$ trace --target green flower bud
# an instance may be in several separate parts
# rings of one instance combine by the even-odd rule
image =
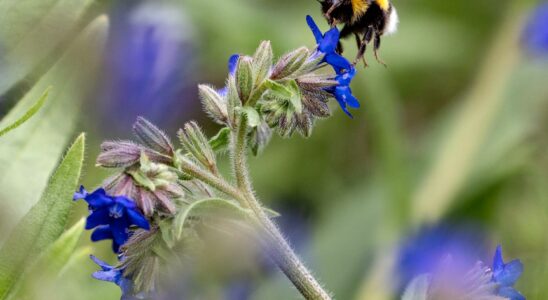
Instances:
[[[167,155],[171,157],[174,153],[173,147],[170,140],[165,133],[158,128],[150,122],[142,117],[138,117],[136,121],[133,126],[133,130],[135,135],[139,140],[140,142],[154,150]]]
[[[215,154],[213,150],[210,145],[208,140],[201,130],[196,122],[192,121],[185,124],[183,129],[179,129],[178,135],[182,145],[196,160],[210,170],[216,170],[216,159]]]
[[[253,70],[254,86],[256,87],[260,85],[268,76],[270,72],[272,65],[273,57],[273,53],[270,41],[263,41],[258,48],[255,53],[253,57]]]
[[[293,75],[302,67],[309,55],[309,50],[304,47],[300,48],[286,54],[280,58],[274,67],[271,74],[270,79],[275,80],[281,79],[289,77]]]
[[[209,116],[216,122],[223,125],[228,123],[227,103],[216,90],[211,87],[207,85],[198,85],[199,95],[204,109]]]
[[[242,56],[239,60],[237,69],[235,74],[236,84],[237,91],[242,103],[246,103],[249,98],[254,87],[253,76],[253,62],[252,57]]]

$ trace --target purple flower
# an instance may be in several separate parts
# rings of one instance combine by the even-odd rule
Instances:
[[[84,199],[88,204],[91,212],[86,221],[86,229],[91,229],[96,228],[91,237],[92,241],[98,241],[108,239],[113,239],[112,248],[115,253],[119,252],[119,247],[125,243],[128,239],[130,234],[129,230],[132,225],[148,230],[151,228],[148,222],[138,209],[136,205],[131,199],[121,196],[111,196],[106,193],[104,189],[100,188],[92,193],[88,193],[82,185],[79,191],[74,194],[74,200]]]
[[[345,58],[336,52],[340,36],[339,30],[335,27],[331,28],[324,35],[311,17],[307,15],[306,20],[315,38],[318,45],[317,51],[317,55],[325,55],[320,63],[326,63],[333,67],[337,77],[333,78],[339,83],[336,85],[326,89],[337,101],[344,112],[350,117],[352,116],[347,107],[356,108],[360,107],[359,101],[357,99],[352,93],[350,86],[350,84],[356,73],[355,67]]]
[[[191,98],[183,96],[192,90],[194,81],[192,74],[194,68],[195,44],[193,40],[194,29],[185,11],[178,6],[166,1],[114,1],[111,13],[111,25],[106,54],[104,80],[98,95],[101,99],[100,109],[104,120],[99,125],[110,134],[118,133],[126,133],[125,129],[132,123],[136,116],[144,116],[165,127],[173,126],[182,114],[191,114]]]
[[[544,3],[537,7],[528,22],[524,34],[524,39],[525,45],[527,49],[536,54],[548,54],[548,3]]]
[[[492,271],[493,271],[492,281],[498,284],[497,294],[502,297],[507,298],[511,300],[525,300],[525,297],[512,287],[517,281],[523,272],[523,264],[517,259],[505,264],[503,259],[501,246],[499,245],[496,250],[495,255],[493,261]]]

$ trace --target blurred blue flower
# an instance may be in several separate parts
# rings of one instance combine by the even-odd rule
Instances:
[[[113,2],[112,21],[107,48],[106,65],[103,84],[100,96],[103,104],[101,113],[106,115],[101,125],[108,133],[119,135],[126,130],[137,116],[143,116],[166,128],[181,118],[181,114],[187,114],[192,111],[193,99],[185,96],[194,88],[193,65],[193,27],[181,7],[174,4],[158,1],[127,0]]]
[[[400,276],[400,282],[399,287],[402,288],[415,277],[424,274],[434,273],[441,269],[445,268],[448,257],[450,257],[452,266],[456,272],[465,272],[479,260],[482,258],[488,257],[488,253],[485,235],[479,226],[467,225],[455,225],[443,223],[439,224],[426,226],[403,241],[398,254],[397,271]]]
[[[91,212],[86,221],[86,229],[91,229],[96,228],[91,237],[93,241],[98,241],[108,239],[113,239],[112,248],[115,253],[119,252],[119,247],[125,243],[129,237],[129,228],[133,225],[148,230],[151,228],[148,222],[138,209],[136,205],[131,199],[121,196],[111,196],[106,193],[104,189],[100,188],[92,193],[88,193],[82,185],[79,191],[74,194],[74,200],[84,199],[88,204]]]
[[[535,54],[544,54],[548,53],[548,3],[544,3],[537,7],[528,21],[524,34],[524,38],[525,44],[528,50]]]
[[[356,73],[355,67],[344,57],[337,53],[337,47],[340,37],[340,31],[335,27],[332,28],[323,34],[311,16],[307,16],[306,20],[315,38],[318,45],[317,50],[317,55],[323,55],[322,63],[326,63],[332,66],[337,75],[334,78],[339,84],[325,90],[332,94],[337,101],[344,112],[350,117],[353,117],[346,107],[356,108],[360,107],[359,101],[353,96],[351,88],[349,86]]]
[[[94,272],[92,275],[93,278],[103,281],[112,282],[119,286],[122,291],[122,300],[136,299],[131,295],[133,288],[133,284],[131,280],[123,276],[123,269],[112,266],[92,255],[90,257],[102,270]]]
[[[496,250],[493,262],[492,270],[493,274],[492,280],[498,284],[497,295],[507,298],[511,300],[525,300],[525,297],[512,287],[517,281],[523,272],[523,264],[517,259],[505,264],[503,259],[501,246],[499,245]]]

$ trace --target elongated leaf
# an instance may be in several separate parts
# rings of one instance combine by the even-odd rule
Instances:
[[[5,213],[0,221],[1,225],[0,240],[4,240],[7,232],[13,228],[21,218],[38,200],[46,185],[47,181],[70,139],[71,135],[74,131],[80,110],[82,100],[85,96],[103,50],[107,27],[107,21],[106,17],[100,17],[88,26],[82,34],[73,44],[57,64],[46,74],[39,81],[24,97],[12,112],[2,121],[7,124],[12,123],[31,107],[47,87],[54,86],[49,95],[48,100],[38,112],[22,126],[18,128],[17,134],[10,134],[2,137],[0,149],[0,209]]]
[[[45,252],[41,254],[36,262],[24,273],[16,287],[10,295],[9,299],[32,299],[38,298],[30,293],[40,292],[43,286],[54,284],[55,280],[59,277],[61,272],[72,258],[75,254],[74,252],[78,242],[84,230],[85,219],[82,219],[66,231],[52,244],[48,248]]]
[[[72,195],[77,186],[83,164],[85,145],[85,137],[82,133],[77,139],[70,149],[50,180],[41,200],[35,205],[16,227],[0,251],[0,299],[5,299],[16,283],[28,265],[32,262],[55,241],[61,236],[64,228],[73,202]]]
[[[0,39],[4,44],[0,45],[3,51],[0,55],[0,95],[23,78],[39,64],[50,56],[58,45],[68,38],[76,28],[80,19],[93,1],[89,0],[0,0]]]
[[[50,88],[48,88],[44,93],[27,111],[27,112],[14,122],[6,126],[5,127],[2,123],[4,122],[0,122],[0,136],[1,136],[18,127],[28,120],[29,119],[35,114],[36,114],[43,105],[45,102],[48,96]]]

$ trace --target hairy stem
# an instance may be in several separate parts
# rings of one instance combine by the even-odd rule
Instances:
[[[247,147],[246,143],[247,123],[245,116],[242,116],[241,120],[232,135],[232,148],[231,146],[233,169],[239,190],[243,195],[248,207],[252,210],[269,239],[268,245],[272,258],[278,266],[306,299],[332,299],[329,295],[300,260],[284,238],[274,222],[270,219],[253,193],[251,182],[248,175],[246,151]]]

